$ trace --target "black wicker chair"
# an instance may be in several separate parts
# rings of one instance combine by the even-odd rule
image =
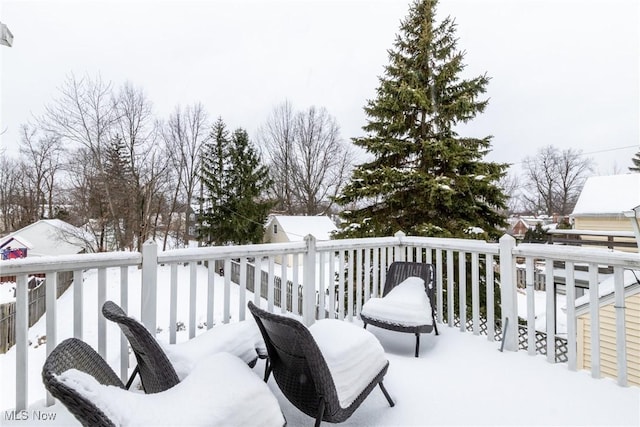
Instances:
[[[362,313],[360,315],[365,327],[369,324],[382,328],[395,331],[415,334],[416,340],[415,353],[415,357],[419,357],[420,333],[429,333],[434,330],[436,335],[439,335],[437,328],[435,316],[436,310],[436,298],[434,282],[434,268],[432,264],[412,262],[393,262],[389,267],[386,277],[382,296],[383,298],[395,287],[410,277],[418,277],[424,279],[425,291],[430,300],[432,323],[419,325],[404,325],[400,322],[391,322],[387,319],[382,320]]]
[[[109,418],[101,408],[110,399],[131,399],[128,405],[119,405],[131,411],[127,414],[111,414],[115,417],[122,415],[132,425],[198,425],[225,425],[233,424],[223,417],[225,412],[235,418],[237,414],[244,414],[243,408],[251,404],[251,399],[263,400],[268,394],[273,400],[265,420],[256,419],[256,424],[267,424],[286,425],[286,421],[280,410],[277,401],[266,385],[263,391],[257,392],[253,384],[249,388],[250,398],[241,396],[248,379],[264,386],[260,379],[238,357],[225,353],[214,354],[206,363],[201,364],[194,370],[193,377],[187,378],[173,389],[165,391],[166,396],[156,400],[156,396],[126,391],[124,385],[103,358],[87,344],[77,338],[70,338],[60,343],[47,358],[43,367],[42,376],[46,389],[57,399],[64,404],[83,426],[114,427],[121,424],[122,420]],[[207,403],[207,407],[211,415],[211,419],[203,419],[200,410],[204,400],[188,398],[180,404],[176,403],[176,408],[167,407],[166,402],[173,402],[178,396],[193,396],[195,390],[207,395],[208,389],[201,389],[203,382],[197,379],[208,375],[212,377],[204,382],[207,386],[215,387],[234,388],[224,383],[216,384],[215,380],[221,372],[229,372],[234,369],[239,369],[238,373],[242,375],[238,385],[229,394],[230,398],[221,403],[217,401]],[[122,389],[122,395],[110,393],[108,398],[93,390],[87,390],[93,401],[82,395],[83,385],[78,391],[70,386],[59,376],[70,369],[76,369],[90,375],[99,383],[106,386],[115,386]],[[156,411],[136,411],[136,403],[145,402],[142,407],[147,409],[151,405],[159,405]],[[165,411],[170,410],[170,419],[162,418],[163,422],[157,419],[157,411]],[[194,418],[190,419],[190,414],[195,414]]]
[[[248,306],[258,325],[265,341],[268,354],[268,364],[265,374],[265,382],[272,372],[277,383],[284,396],[298,409],[315,419],[315,427],[319,426],[322,420],[334,423],[345,421],[356,410],[375,387],[379,385],[390,406],[395,406],[384,386],[382,380],[388,369],[388,361],[369,384],[360,392],[355,400],[346,408],[341,407],[334,381],[325,359],[308,328],[295,319],[270,313],[249,302]]]
[[[124,385],[115,373],[102,357],[90,346],[81,340],[74,338],[70,338],[63,341],[55,348],[47,358],[43,367],[42,374],[43,383],[52,396],[62,402],[83,426],[99,426],[112,427],[116,424],[90,401],[62,382],[56,376],[70,369],[76,369],[84,372],[92,376],[101,384],[119,387],[124,389]]]
[[[138,373],[145,393],[157,393],[167,390],[180,382],[178,375],[166,354],[157,341],[146,328],[146,327],[136,320],[127,316],[120,306],[111,301],[106,301],[102,308],[102,313],[108,320],[116,322],[127,339],[136,357],[137,365],[126,385],[127,390]]]
[[[121,307],[111,301],[106,301],[102,308],[103,315],[109,320],[117,323],[123,333],[129,342],[137,361],[137,365],[127,382],[126,388],[129,389],[136,375],[140,375],[141,382],[146,393],[155,393],[164,391],[174,386],[180,382],[179,376],[166,353],[144,325],[126,314]],[[255,366],[258,356],[256,352],[256,357],[247,364],[251,367]]]

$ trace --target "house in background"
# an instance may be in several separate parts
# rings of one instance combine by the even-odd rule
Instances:
[[[17,259],[22,258],[26,258],[28,254],[28,250],[32,248],[32,244],[25,239],[21,236],[13,236],[12,238],[4,240],[0,243],[0,260]]]
[[[624,275],[625,305],[625,324],[626,330],[628,383],[640,386],[640,271],[625,270]],[[600,283],[599,299],[600,339],[600,365],[602,375],[606,377],[617,378],[616,318],[613,289],[613,277]],[[589,295],[576,299],[577,335],[577,368],[591,370],[591,325],[589,307]]]
[[[544,229],[553,228],[554,224],[553,218],[546,215],[542,215],[540,216],[514,216],[507,219],[509,226],[507,233],[519,240],[523,239],[527,231],[535,229],[539,223]]]
[[[588,230],[602,232],[618,232],[633,233],[632,221],[623,214],[640,204],[640,173],[632,174],[590,177],[586,182],[571,215],[575,230]],[[619,241],[635,242],[634,238],[619,238]],[[607,240],[606,236],[600,236],[599,240]],[[592,240],[598,240],[598,236],[593,236]],[[614,249],[625,250],[621,246]],[[626,248],[626,250],[635,250]]]
[[[47,219],[35,222],[0,239],[0,251],[19,249],[23,250],[23,257],[30,258],[36,257],[79,254],[87,251],[87,245],[83,239],[84,231],[70,224],[58,219]],[[29,326],[33,325],[44,313],[46,309],[46,301],[44,297],[46,290],[46,282],[44,273],[36,273],[28,281]],[[74,272],[70,271],[56,272],[56,299],[72,284]],[[0,353],[4,352],[14,343],[13,336],[8,333],[5,324],[0,324],[2,331],[0,331]],[[12,262],[12,258],[0,261],[0,282],[16,282],[16,276],[2,276],[2,264]],[[3,303],[3,309],[5,313],[15,309],[15,301]]]
[[[15,248],[23,247],[28,249],[27,256],[29,257],[55,255],[65,255],[76,254],[86,252],[86,244],[81,238],[84,231],[70,224],[58,219],[46,219],[38,221],[12,233],[0,239],[0,250],[10,247]]]
[[[272,215],[268,220],[263,241],[266,243],[281,243],[303,241],[305,236],[311,234],[318,240],[331,240],[331,233],[337,230],[337,228],[333,221],[327,216],[294,216]],[[289,254],[287,262],[287,266],[291,267],[293,263],[293,257]],[[276,262],[282,263],[282,259],[276,259]],[[302,263],[302,257],[299,257],[299,263]]]

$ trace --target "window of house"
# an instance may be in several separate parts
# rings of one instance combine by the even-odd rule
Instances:
[[[277,234],[277,224],[273,224],[273,233],[276,234]]]

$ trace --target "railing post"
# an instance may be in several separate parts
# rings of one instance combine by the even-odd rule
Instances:
[[[396,245],[396,248],[394,256],[394,261],[405,261],[405,252],[403,240],[406,235],[403,231],[399,231],[394,234],[394,236],[398,241]],[[398,257],[398,253],[400,253],[400,257]]]
[[[516,242],[512,236],[505,234],[500,238],[499,243],[500,277],[501,303],[501,315],[503,330],[503,335],[504,347],[510,351],[518,351],[518,324],[516,291],[515,262],[512,255]],[[509,320],[507,328],[504,328],[507,317]]]
[[[304,238],[307,244],[307,251],[304,256],[303,263],[304,272],[303,293],[303,321],[305,325],[309,326],[314,323],[315,319],[316,291],[315,281],[316,259],[316,238],[312,235],[308,235]]]
[[[28,291],[27,274],[20,274],[17,276],[16,291],[15,332],[16,336],[15,341],[16,353],[15,357],[16,363],[16,411],[26,410],[28,403],[28,330],[28,317],[29,304],[28,299],[29,295]]]
[[[45,284],[45,290],[46,294],[45,298],[46,304],[46,310],[45,314],[46,318],[46,336],[47,340],[46,345],[46,351],[47,357],[53,350],[57,343],[57,306],[56,301],[58,272],[46,273]],[[46,393],[46,406],[50,406],[55,403],[53,397],[50,393]]]
[[[143,323],[152,334],[155,335],[156,327],[157,295],[157,245],[154,240],[149,240],[143,244],[142,253],[142,278],[141,301],[141,319]]]

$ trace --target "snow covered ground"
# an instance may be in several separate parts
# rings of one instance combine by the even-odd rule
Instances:
[[[534,306],[536,322],[535,323],[535,330],[542,332],[546,332],[546,291],[534,291]],[[556,296],[556,335],[560,337],[566,338],[567,330],[567,317],[564,309],[566,306],[566,295],[558,294]],[[527,320],[528,316],[527,309],[527,297],[524,289],[517,289],[517,305],[518,315],[522,320]]]
[[[543,356],[529,356],[524,352],[498,352],[499,344],[440,325],[440,336],[426,335],[421,338],[420,358],[413,358],[415,339],[412,334],[402,334],[370,327],[371,331],[378,337],[391,364],[384,382],[397,406],[390,408],[380,390],[376,389],[351,418],[341,425],[347,426],[400,425],[607,425],[640,425],[640,387],[621,388],[611,379],[592,379],[587,371],[569,372],[566,364],[550,365]],[[15,403],[15,348],[0,357],[0,425],[79,425],[60,403],[48,408],[44,404],[44,390],[40,380],[40,370],[46,355],[45,345],[37,345],[38,337],[45,335],[46,327],[44,318],[30,329],[29,338],[33,343],[29,351],[29,405],[24,421],[11,421],[7,419]],[[98,316],[96,272],[87,272],[84,283],[84,340],[97,347],[97,321]],[[311,425],[313,421],[294,407],[282,395],[272,377],[268,385],[275,395],[290,426]],[[72,301],[71,288],[59,300],[58,341],[72,335]],[[179,267],[179,273],[178,320],[187,323],[188,283],[188,267]],[[130,314],[139,317],[139,272],[135,269],[129,269]],[[120,337],[117,327],[108,323],[108,361],[117,368]],[[168,307],[169,267],[159,267],[159,307]],[[107,299],[119,300],[118,269],[108,271]],[[168,340],[168,309],[158,310],[159,340]],[[213,392],[204,390],[192,396],[195,401],[207,406]],[[237,320],[238,289],[232,285],[232,322]],[[198,298],[197,322],[203,325],[205,317],[205,298]],[[199,267],[198,295],[205,295],[206,271]],[[220,323],[222,316],[222,298],[216,296],[215,319]],[[256,375],[262,375],[264,366],[260,360],[253,369]],[[220,296],[224,281],[219,276],[216,291]],[[178,332],[178,341],[187,339],[187,331]],[[37,420],[48,414],[47,421]]]

